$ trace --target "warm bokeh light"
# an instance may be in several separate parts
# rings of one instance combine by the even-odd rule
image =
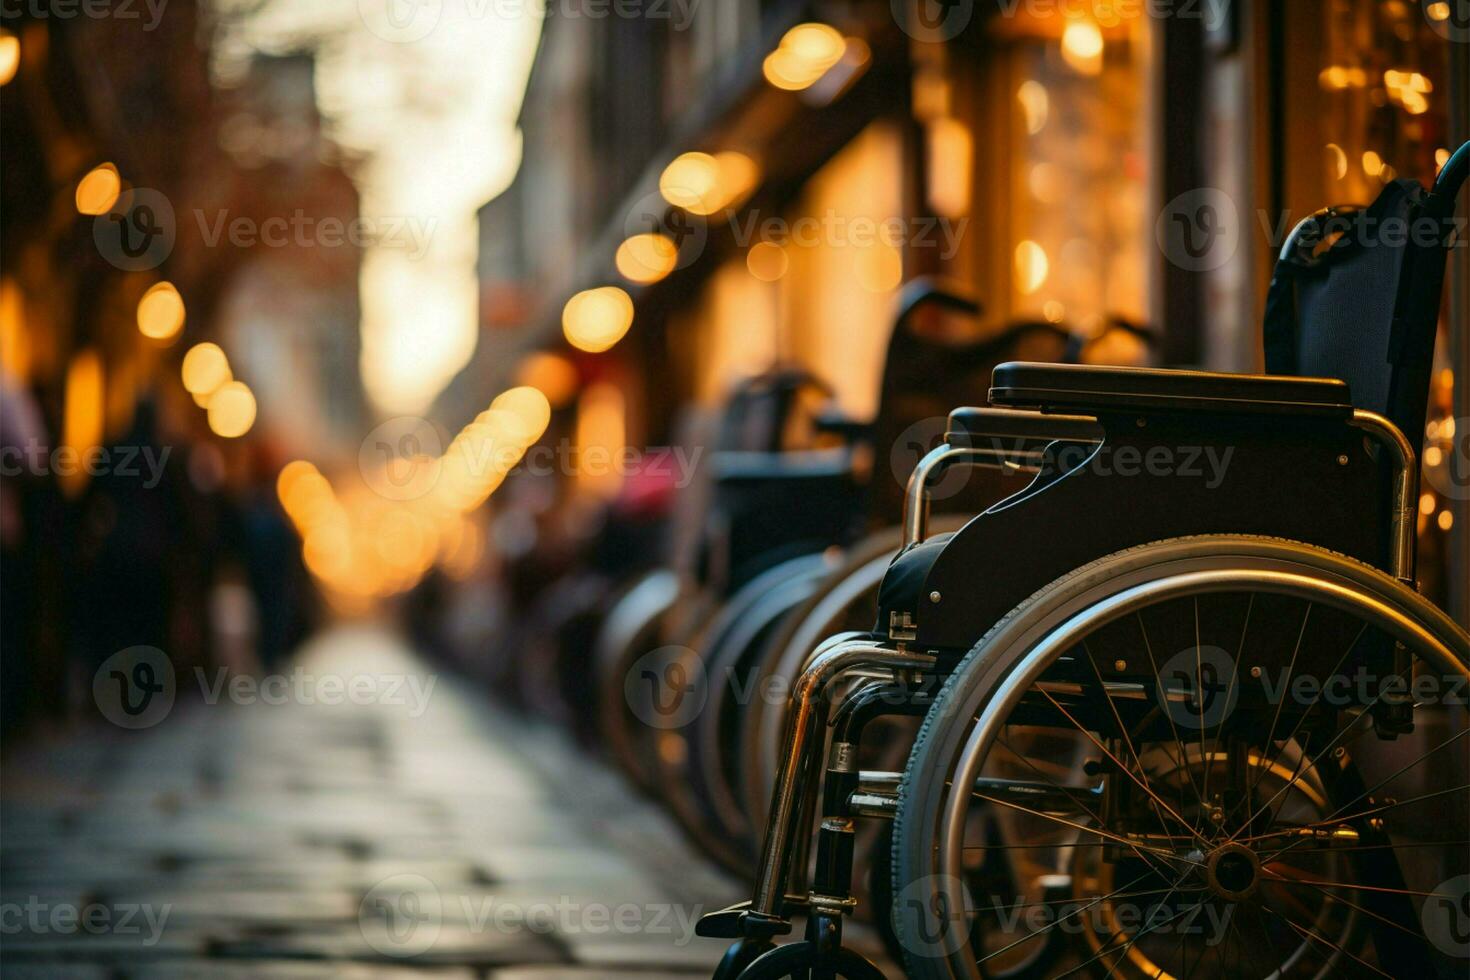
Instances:
[[[30,379],[32,359],[31,339],[24,322],[24,298],[17,283],[9,277],[0,278],[0,369],[12,380],[23,383]]]
[[[1031,294],[1037,291],[1045,282],[1049,274],[1049,259],[1043,247],[1034,241],[1024,240],[1016,246],[1014,254],[1014,273],[1017,289],[1024,294]]]
[[[509,186],[521,161],[520,108],[546,16],[537,3],[503,4],[488,11],[483,3],[400,4],[392,2],[301,3],[297,0],[211,0],[212,74],[222,90],[230,90],[283,50],[292,50],[312,60],[311,80],[324,139],[354,164],[346,170],[359,194],[359,218],[383,233],[369,236],[359,275],[361,348],[360,369],[369,401],[384,413],[421,415],[472,359],[479,339],[477,264],[480,209]],[[423,22],[434,26],[426,35],[415,30]]]
[[[1017,98],[1022,107],[1028,134],[1036,135],[1044,128],[1049,118],[1050,110],[1050,98],[1047,88],[1041,82],[1031,79],[1021,84],[1017,91]]]
[[[1101,72],[1104,47],[1104,40],[1100,29],[1096,23],[1082,18],[1070,21],[1064,30],[1061,43],[1063,58],[1073,69],[1084,75],[1096,75]]]
[[[929,203],[939,216],[959,219],[969,213],[970,207],[974,152],[973,140],[968,126],[962,121],[952,118],[939,118],[930,122],[926,128],[928,144],[927,175],[927,191]]]
[[[530,386],[540,390],[554,409],[566,405],[575,393],[579,381],[577,369],[567,358],[548,352],[537,352],[528,356],[517,369],[516,378],[518,384]]]
[[[184,302],[174,284],[164,281],[151,286],[140,300],[137,309],[137,322],[139,330],[144,336],[157,340],[169,340],[179,333],[185,322],[186,314]]]
[[[255,421],[257,407],[255,398],[249,387],[240,381],[232,381],[222,385],[208,400],[208,425],[215,434],[225,438],[237,438],[247,433]]]
[[[735,151],[723,151],[713,155],[700,152],[685,153],[674,159],[661,174],[659,185],[661,194],[669,203],[700,216],[711,215],[736,203],[751,192],[760,179],[760,168],[749,156]]]
[[[657,283],[675,269],[678,257],[678,246],[670,237],[659,233],[645,233],[632,236],[620,244],[616,252],[615,261],[619,273],[630,282],[645,284]]]
[[[186,390],[195,395],[208,396],[233,378],[226,354],[217,344],[206,342],[195,345],[184,356],[181,367],[182,382]]]
[[[589,387],[583,394],[577,408],[576,439],[578,465],[576,479],[579,486],[592,494],[605,498],[616,496],[622,486],[622,476],[613,462],[626,447],[626,408],[624,395],[618,387],[610,383],[600,382]]]
[[[631,297],[619,287],[605,286],[579,292],[569,299],[563,310],[563,330],[568,342],[578,349],[594,353],[608,350],[626,334],[632,325],[634,308]]]
[[[855,259],[855,274],[862,287],[870,292],[883,293],[896,289],[902,283],[902,257],[898,249],[888,244],[880,243],[859,251]]]
[[[670,204],[690,210],[699,206],[703,200],[712,195],[718,180],[719,167],[713,156],[703,152],[688,152],[676,157],[662,172],[659,183],[660,193]]]
[[[20,58],[20,47],[19,38],[7,31],[0,30],[0,86],[7,84],[14,78],[18,70]]]
[[[107,213],[117,201],[121,191],[121,179],[117,169],[112,163],[103,163],[88,172],[78,183],[75,193],[75,205],[78,212],[84,215],[97,216]]]
[[[794,27],[784,35],[777,49],[767,56],[763,64],[763,72],[768,82],[778,88],[789,91],[797,91],[811,86],[843,58],[847,43],[840,33],[829,25],[817,23],[804,23]]]
[[[105,421],[104,372],[101,357],[95,349],[88,348],[78,353],[70,363],[66,376],[62,439],[63,444],[82,455],[101,444]],[[85,487],[89,475],[84,465],[59,471],[57,477],[64,491],[73,495]]]
[[[789,268],[790,262],[785,248],[773,242],[757,242],[750,247],[746,257],[747,268],[751,275],[760,280],[767,282],[773,282],[785,276]]]
[[[492,401],[491,409],[508,413],[516,418],[523,425],[522,441],[527,444],[536,441],[545,431],[550,421],[551,407],[546,395],[535,387],[521,386],[507,390]]]

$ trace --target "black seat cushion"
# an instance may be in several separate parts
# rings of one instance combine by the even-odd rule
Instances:
[[[995,368],[990,395],[992,404],[1101,414],[1136,411],[1241,414],[1285,414],[1345,418],[1354,410],[1347,383],[1333,379],[1219,373],[1198,371],[1021,362],[1008,362]]]

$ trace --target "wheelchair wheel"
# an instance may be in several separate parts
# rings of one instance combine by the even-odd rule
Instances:
[[[597,723],[602,742],[616,763],[639,787],[651,792],[655,784],[649,758],[637,749],[634,733],[643,725],[633,711],[626,691],[625,680],[640,658],[658,647],[664,620],[679,595],[679,579],[674,571],[661,569],[649,573],[635,582],[617,599],[603,623],[594,646],[593,659],[598,695]]]
[[[839,565],[818,586],[815,592],[786,619],[765,650],[751,682],[752,691],[790,691],[812,654],[823,640],[848,631],[871,631],[877,616],[877,591],[888,566],[902,543],[902,529],[888,528],[872,534],[848,549]],[[753,698],[741,714],[739,780],[743,807],[756,829],[763,826],[783,744],[787,702],[784,697]],[[952,532],[968,520],[960,515],[936,515],[930,523],[934,535]],[[889,740],[907,745],[907,738]],[[892,767],[901,765],[901,755]],[[876,762],[871,768],[885,768]]]
[[[827,559],[820,552],[785,560],[750,580],[706,619],[677,655],[677,676],[695,678],[700,709],[687,718],[678,711],[656,733],[656,778],[661,794],[680,823],[700,848],[736,874],[749,872],[755,844],[732,804],[719,805],[732,794],[715,801],[708,792],[722,778],[726,759],[735,746],[721,743],[722,728],[705,729],[711,718],[732,717],[736,706],[729,704],[748,690],[741,675],[743,654],[766,635],[778,620],[789,612],[793,595],[798,601],[823,576]],[[694,746],[706,735],[699,750]]]
[[[1204,977],[1452,976],[1470,954],[1462,905],[1470,891],[1470,744],[1466,702],[1470,636],[1422,596],[1373,568],[1313,546],[1263,537],[1203,536],[1162,541],[1117,553],[1070,573],[1019,605],[972,649],[948,681],[925,721],[901,784],[893,854],[894,924],[912,977]]]

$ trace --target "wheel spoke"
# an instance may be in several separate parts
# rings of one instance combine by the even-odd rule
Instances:
[[[1269,752],[1285,702],[1285,693],[1289,688],[1313,604],[1309,602],[1305,611],[1287,670],[1268,735],[1263,745],[1263,756]],[[1244,798],[1248,800],[1253,797],[1265,773],[1270,771],[1275,764],[1273,759],[1270,764],[1263,767]],[[1284,752],[1287,743],[1283,742],[1282,751]]]
[[[1299,934],[1306,938],[1327,946],[1329,949],[1347,956],[1378,975],[1394,980],[1392,976],[1379,969],[1341,946],[1324,937],[1317,934],[1314,930],[1304,928],[1293,920],[1267,905],[1258,905],[1262,910],[1278,917]]]
[[[1175,744],[1179,750],[1179,758],[1183,760],[1187,759],[1187,752],[1180,738],[1172,713],[1169,709],[1167,699],[1167,692],[1164,692],[1164,704],[1161,709],[1169,725]],[[1135,613],[1146,652],[1155,678],[1159,677],[1160,673],[1141,613]],[[1195,783],[1192,772],[1185,765],[1184,770],[1191,788],[1195,793],[1197,802],[1203,805],[1203,800],[1199,788]]]
[[[1101,751],[1108,757],[1119,770],[1138,786],[1159,806],[1203,844],[1207,847],[1209,843],[1198,830],[1182,817],[1145,783],[1135,775],[1105,746],[1090,732],[1085,728],[1058,702],[1045,690],[1041,688],[1040,693]]]
[[[1099,687],[1114,719],[1120,735],[1133,758],[1135,764],[1146,785],[1145,790],[1152,796],[1156,795],[1147,787],[1147,773],[1140,756],[1119,714],[1115,703],[1102,678],[1095,659],[1084,640],[1082,644],[1084,653],[1098,681]],[[1151,808],[1158,820],[1161,831],[1168,837],[1168,827],[1162,815],[1156,809]]]

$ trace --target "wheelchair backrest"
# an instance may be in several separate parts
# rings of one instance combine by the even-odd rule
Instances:
[[[1454,238],[1454,199],[1470,164],[1470,144],[1464,145],[1445,165],[1430,192],[1413,180],[1393,180],[1368,208],[1328,208],[1306,219],[1292,231],[1278,258],[1267,298],[1264,332],[1267,373],[1338,378],[1348,382],[1355,406],[1385,415],[1415,442],[1422,437],[1447,249]]]

